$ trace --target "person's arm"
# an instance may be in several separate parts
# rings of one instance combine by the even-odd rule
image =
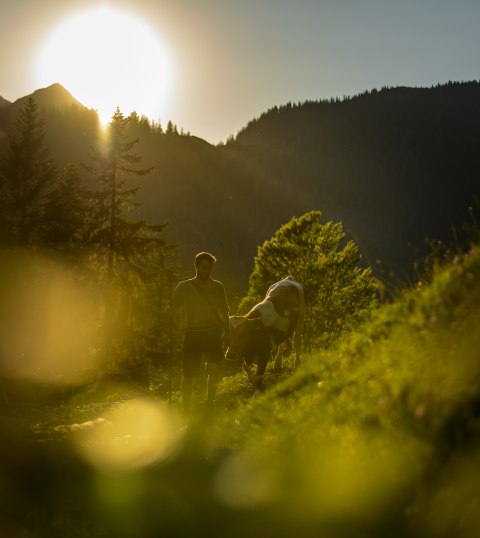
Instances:
[[[178,310],[182,307],[183,301],[183,286],[181,281],[180,283],[178,283],[173,292],[172,301],[172,306],[174,310]]]

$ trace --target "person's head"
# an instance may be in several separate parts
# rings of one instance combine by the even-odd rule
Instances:
[[[194,264],[197,277],[202,280],[207,280],[209,279],[214,265],[216,261],[216,257],[207,252],[200,252],[195,256],[195,260]]]

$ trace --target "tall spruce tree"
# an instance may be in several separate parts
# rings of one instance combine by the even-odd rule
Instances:
[[[162,270],[163,262],[171,247],[165,241],[163,233],[166,224],[150,224],[143,220],[131,220],[128,215],[142,204],[134,199],[140,186],[131,186],[132,181],[148,174],[152,170],[138,168],[141,158],[134,151],[139,139],[129,140],[126,131],[128,120],[117,107],[100,146],[92,154],[93,165],[85,167],[95,177],[99,187],[94,196],[93,225],[90,240],[93,249],[92,260],[101,279],[104,296],[104,312],[102,358],[110,364],[115,363],[117,367],[125,363],[125,356],[131,358],[133,342],[138,342],[139,320],[144,314],[143,310],[145,283],[151,280],[152,274]]]
[[[48,190],[52,188],[56,173],[50,154],[49,149],[44,146],[45,134],[43,121],[39,117],[38,105],[33,98],[28,98],[19,113],[16,124],[16,132],[10,139],[10,144],[5,158],[1,165],[0,179],[2,183],[0,191],[1,195],[0,203],[4,221],[2,233],[3,239],[10,243],[21,245],[36,245],[40,240],[40,227],[43,214],[45,197]]]

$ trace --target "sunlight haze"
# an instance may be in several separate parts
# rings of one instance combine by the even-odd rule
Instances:
[[[119,100],[118,88],[127,89],[140,113],[142,108],[164,124],[169,118],[180,128],[213,143],[224,141],[271,107],[287,103],[352,95],[383,86],[430,86],[450,81],[478,80],[480,69],[478,22],[480,18],[480,1],[406,0],[402,2],[391,0],[301,0],[297,2],[282,0],[239,1],[203,0],[158,1],[150,0],[44,0],[17,0],[13,2],[0,1],[0,48],[2,55],[0,74],[0,96],[12,102],[39,89],[40,83],[63,82],[52,78],[68,64],[69,76],[78,75],[75,64],[84,71],[83,81],[70,88],[67,80],[63,84],[75,97],[89,106],[104,107],[95,103],[101,91],[108,94],[108,104]],[[123,35],[120,49],[126,63],[129,57],[154,59],[156,47],[148,44],[158,41],[161,54],[170,62],[167,74],[169,90],[165,90],[165,79],[147,82],[145,67],[121,65],[124,70],[119,82],[109,85],[116,76],[115,68],[107,59],[105,69],[113,70],[105,82],[103,69],[88,63],[82,54],[95,42],[94,64],[105,54],[104,41]],[[39,61],[56,35],[58,40],[65,24],[81,15],[105,9],[128,15],[135,37],[122,25],[104,24],[102,30],[95,28],[94,19],[87,21],[63,42],[62,50],[50,51],[49,67],[39,70]],[[146,90],[160,83],[159,104]],[[160,76],[155,69],[149,76]]]
[[[102,123],[108,122],[117,105],[127,114],[134,111],[152,118],[160,117],[164,114],[168,96],[172,82],[172,68],[166,53],[160,42],[146,24],[125,12],[113,10],[107,7],[103,7],[82,12],[69,18],[53,31],[41,51],[38,61],[38,87],[43,87],[58,82],[66,88],[83,104],[98,111]]]

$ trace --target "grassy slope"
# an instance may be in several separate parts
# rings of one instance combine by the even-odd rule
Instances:
[[[371,321],[335,351],[311,357],[300,371],[250,403],[237,415],[235,428],[221,430],[230,447],[257,461],[275,477],[276,486],[271,493],[278,503],[276,516],[289,514],[306,533],[322,527],[336,532],[368,529],[369,533],[406,535],[477,536],[480,531],[480,501],[475,485],[480,476],[480,457],[475,454],[480,435],[480,251],[478,247],[461,259],[457,258],[447,268],[437,269],[432,282],[407,292],[394,303],[381,308]],[[253,482],[246,489],[255,490]]]
[[[219,411],[216,422],[194,420],[172,455],[155,464],[128,471],[92,466],[79,455],[79,439],[83,448],[110,452],[121,443],[136,450],[135,440],[149,439],[152,423],[134,409],[129,427],[111,431],[97,419],[122,409],[143,393],[138,388],[107,395],[99,391],[75,395],[43,420],[32,414],[30,420],[44,424],[34,445],[15,438],[3,423],[4,442],[0,447],[0,494],[8,501],[0,515],[0,530],[29,528],[35,536],[107,536],[144,538],[148,536],[311,537],[325,536],[478,537],[480,529],[480,499],[478,495],[480,419],[480,330],[480,247],[476,247],[467,255],[436,271],[432,282],[406,292],[397,301],[379,309],[371,320],[336,350],[307,357],[299,371],[280,380],[269,372],[270,390],[251,400],[244,375],[225,378],[218,396]],[[70,428],[53,429],[53,425],[91,420],[84,437],[69,440]],[[148,398],[167,413],[163,395],[153,390]]]

